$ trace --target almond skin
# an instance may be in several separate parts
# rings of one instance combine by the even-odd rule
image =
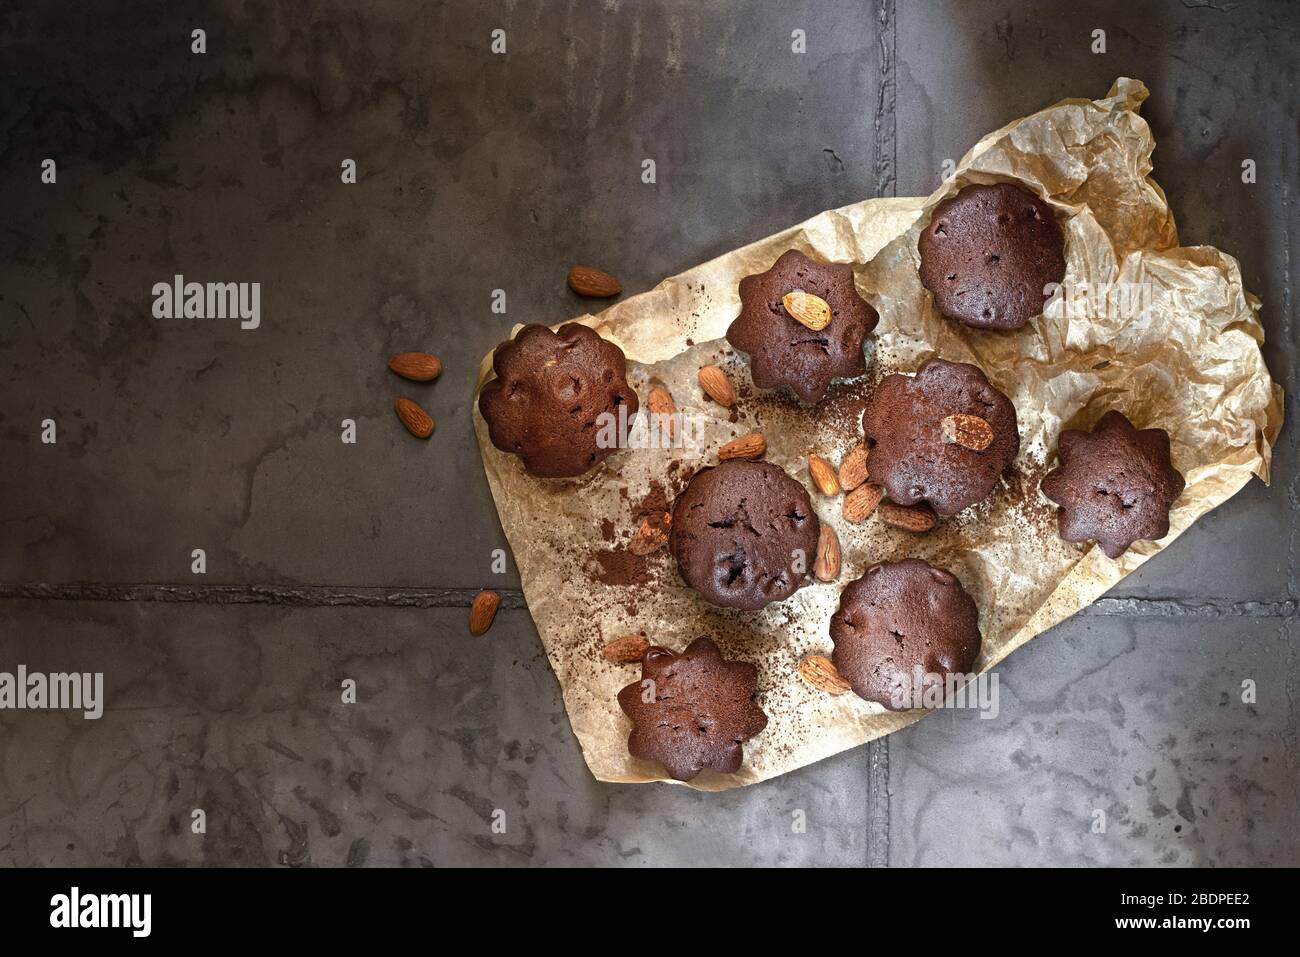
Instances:
[[[662,431],[670,440],[673,436],[674,430],[674,417],[677,410],[670,392],[663,387],[655,386],[649,392],[647,398],[647,405],[651,414],[660,417],[658,421]]]
[[[698,372],[698,379],[702,389],[708,396],[721,405],[729,408],[735,405],[737,400],[734,390],[725,373],[718,366],[703,366]]]
[[[925,533],[937,526],[937,515],[928,504],[920,503],[910,506],[905,506],[890,502],[880,505],[879,509],[881,520],[892,526],[914,533]]]
[[[469,626],[471,634],[476,637],[481,636],[487,632],[491,626],[500,603],[500,597],[497,592],[490,590],[483,590],[474,598],[470,611]]]
[[[667,512],[657,512],[645,517],[634,533],[629,544],[629,551],[633,554],[639,556],[649,555],[667,543],[669,530],[671,525],[671,514]]]
[[[845,492],[851,491],[867,481],[869,475],[867,465],[868,454],[865,445],[859,445],[849,452],[842,461],[839,470],[839,482]]]
[[[965,414],[955,414],[945,417],[941,422],[941,430],[945,441],[959,445],[974,451],[984,451],[992,443],[994,436],[991,425],[985,420],[977,416]]]
[[[839,673],[829,658],[819,655],[810,655],[799,662],[799,672],[802,678],[815,688],[833,695],[840,695],[851,691],[851,686]]]
[[[732,459],[748,459],[752,460],[760,458],[766,452],[766,442],[764,436],[757,431],[737,438],[725,444],[719,449],[718,456],[720,461],[726,461]]]
[[[583,265],[574,265],[568,273],[568,284],[573,291],[579,295],[588,297],[603,298],[614,296],[623,291],[620,282],[612,275],[596,268]]]
[[[434,430],[434,420],[418,404],[404,397],[400,397],[394,400],[394,409],[399,419],[409,432],[416,437],[424,439],[429,438]]]
[[[808,467],[810,476],[822,494],[829,497],[834,497],[840,493],[840,485],[834,469],[826,460],[816,453],[810,453],[808,457]]]
[[[814,575],[819,581],[826,582],[834,581],[839,575],[841,567],[841,549],[837,534],[829,524],[822,524],[819,537],[816,560],[814,566]]]
[[[864,483],[846,495],[843,501],[842,510],[843,517],[848,521],[858,523],[865,521],[876,509],[883,497],[883,488],[869,483]]]
[[[648,639],[643,635],[635,634],[627,634],[614,639],[605,645],[601,653],[608,661],[618,664],[629,664],[641,661],[649,645]]]
[[[432,354],[420,352],[404,352],[391,357],[388,362],[388,368],[395,373],[409,380],[421,382],[427,382],[436,379],[442,371],[442,365],[440,360]]]
[[[819,297],[801,290],[795,290],[783,296],[784,309],[797,321],[812,331],[821,331],[831,322],[831,311],[827,302]]]

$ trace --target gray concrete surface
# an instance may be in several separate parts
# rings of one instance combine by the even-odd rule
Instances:
[[[505,544],[479,467],[467,405],[480,357],[517,321],[555,322],[585,308],[562,284],[568,265],[589,260],[617,271],[628,292],[822,210],[869,196],[924,194],[981,133],[1064,96],[1099,96],[1123,73],[1148,82],[1156,177],[1170,195],[1185,243],[1212,243],[1240,257],[1248,286],[1263,299],[1270,369],[1295,394],[1297,337],[1292,326],[1300,15],[1287,3],[775,2],[324,4],[205,3],[143,19],[126,3],[78,17],[49,2],[5,15],[0,102],[0,665],[109,671],[111,709],[101,722],[0,711],[0,864],[879,864],[1300,864],[1295,429],[1284,430],[1271,488],[1255,482],[1092,609],[1032,643],[1005,663],[1000,719],[938,714],[884,741],[756,787],[709,798],[679,788],[599,786],[586,772],[511,570],[490,575],[491,550]],[[178,271],[193,279],[263,283],[263,327],[152,320],[150,286]],[[389,352],[423,346],[441,354],[447,371],[433,386],[399,384],[382,366]],[[474,643],[463,628],[469,596],[486,583],[506,590],[507,607],[487,639]],[[440,423],[427,447],[401,433],[389,410],[393,394],[417,397]],[[206,838],[187,831],[193,806],[210,812]],[[59,421],[58,445],[38,442],[43,417]],[[207,549],[208,575],[189,574],[192,548]],[[343,677],[359,681],[357,705],[338,702]],[[504,58],[486,50],[495,27],[508,31]],[[341,419],[358,421],[358,445],[339,442]],[[58,184],[39,184],[43,158],[58,161]],[[1240,161],[1257,160],[1259,183],[1240,184]],[[789,54],[791,30],[807,30],[807,54]],[[342,159],[358,161],[357,185],[339,182]],[[208,53],[189,52],[193,28],[207,30]],[[645,157],[657,160],[656,186],[638,180]],[[490,312],[492,290],[506,290],[508,314]],[[1090,53],[1093,29],[1107,30],[1107,53]],[[1259,683],[1256,704],[1239,702],[1245,678]],[[793,810],[807,813],[807,834],[790,833]],[[488,828],[496,808],[507,813],[506,835]]]

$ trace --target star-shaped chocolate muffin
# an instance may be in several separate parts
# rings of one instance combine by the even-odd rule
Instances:
[[[621,708],[634,722],[628,745],[632,757],[660,762],[674,780],[689,781],[705,768],[727,774],[737,771],[743,762],[742,743],[764,730],[768,718],[752,699],[757,685],[757,670],[752,663],[724,660],[715,642],[703,635],[694,640],[680,655],[659,647],[649,647],[642,659],[642,679],[623,688],[617,696]]]
[[[735,348],[750,355],[752,382],[764,389],[790,388],[801,401],[811,404],[821,400],[833,379],[858,377],[867,371],[862,342],[880,320],[877,311],[856,292],[852,268],[846,264],[827,264],[814,261],[794,249],[784,253],[768,271],[743,278],[740,283],[741,311],[729,328],[725,338]],[[786,295],[799,291],[821,299],[829,308],[829,322],[817,330],[797,320],[785,306]]]
[[[1044,478],[1040,488],[1049,499],[1061,506],[1058,516],[1061,538],[1071,542],[1095,540],[1109,557],[1117,558],[1137,539],[1162,539],[1169,531],[1169,511],[1185,487],[1183,476],[1171,465],[1169,434],[1161,429],[1137,430],[1125,415],[1113,410],[1106,413],[1092,432],[1069,430],[1062,432],[1057,443],[1060,466]]]

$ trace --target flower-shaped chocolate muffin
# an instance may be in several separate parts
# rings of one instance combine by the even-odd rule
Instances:
[[[1060,536],[1070,542],[1096,540],[1108,557],[1117,558],[1137,539],[1161,539],[1169,532],[1169,511],[1185,487],[1183,476],[1171,465],[1169,434],[1161,429],[1137,430],[1124,414],[1113,410],[1106,413],[1092,432],[1064,430],[1058,440],[1059,467],[1044,478],[1040,488],[1049,499],[1061,506],[1058,515]]]
[[[1066,269],[1063,234],[1051,207],[1033,194],[1013,184],[1001,183],[993,185],[969,185],[934,209],[929,226],[919,235],[920,277],[943,317],[980,329],[1011,330],[1023,327],[1029,319],[1041,314],[1046,301],[1045,286],[1062,283]]]
[[[749,611],[758,610],[770,602],[784,600],[800,588],[815,559],[821,526],[804,487],[775,464],[736,459],[697,472],[674,502],[669,545],[684,580],[709,601],[718,606]]]
[[[753,700],[757,682],[756,666],[745,662],[724,660],[712,638],[697,637],[680,655],[659,647],[649,647],[642,659],[642,679],[623,688],[617,696],[621,708],[634,722],[627,746],[633,757],[660,762],[674,780],[689,781],[705,768],[724,773],[736,772],[743,762],[742,743],[760,733],[768,723],[766,715]]]
[[[762,389],[789,387],[802,402],[814,403],[821,399],[833,379],[860,376],[866,371],[863,341],[879,322],[876,310],[856,293],[852,268],[846,264],[822,264],[793,249],[784,253],[768,271],[743,278],[740,283],[741,311],[726,333],[728,343],[750,356],[752,381]],[[786,307],[785,296],[799,291],[818,298],[828,306],[829,321],[817,329],[798,321]]]
[[[895,374],[885,376],[865,406],[862,421],[868,449],[868,471],[872,482],[884,486],[891,501],[905,506],[927,501],[940,516],[950,516],[986,498],[995,488],[1005,467],[1014,459],[1020,446],[1015,408],[1009,399],[992,385],[977,366],[934,358],[924,362],[914,376]]]
[[[882,704],[889,710],[906,710],[917,705],[929,683],[941,684],[948,674],[969,674],[981,648],[977,606],[954,575],[916,558],[874,565],[842,591],[840,606],[830,622],[830,634],[835,646],[831,661],[859,697]]]
[[[488,426],[491,442],[500,450],[520,456],[528,473],[543,478],[575,477],[588,471],[617,449],[623,430],[620,409],[629,423],[639,408],[639,398],[627,382],[624,352],[584,325],[569,322],[554,333],[542,325],[527,325],[512,339],[498,345],[493,354],[493,368],[497,378],[484,387],[479,398],[479,410]]]

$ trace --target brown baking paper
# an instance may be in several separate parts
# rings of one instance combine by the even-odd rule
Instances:
[[[608,782],[667,781],[661,766],[630,758],[625,744],[631,725],[614,700],[618,689],[640,678],[639,667],[609,664],[600,653],[606,641],[633,631],[676,651],[701,634],[713,635],[727,655],[759,666],[759,702],[770,718],[766,730],[744,745],[745,765],[732,776],[703,771],[690,786],[718,791],[772,778],[904,727],[925,712],[892,713],[849,694],[834,697],[804,684],[796,669],[801,657],[832,651],[827,629],[842,587],[875,561],[917,556],[955,573],[978,604],[984,643],[976,670],[987,671],[1025,642],[1089,604],[1257,475],[1267,482],[1271,450],[1282,421],[1282,394],[1262,362],[1258,301],[1243,289],[1237,260],[1211,247],[1180,247],[1165,194],[1149,176],[1154,139],[1136,110],[1149,93],[1141,82],[1121,77],[1104,100],[1066,100],[984,137],[960,162],[953,178],[928,198],[874,199],[833,210],[681,274],[581,321],[622,347],[643,406],[651,382],[666,385],[682,412],[705,418],[703,450],[625,448],[584,478],[555,481],[528,477],[515,457],[495,450],[475,406],[474,421],[492,494],[521,574],[524,594],[562,689],[569,717],[593,775]],[[993,496],[921,537],[884,526],[876,516],[860,526],[842,521],[840,500],[819,495],[807,476],[806,453],[815,449],[834,464],[861,439],[861,405],[883,373],[910,372],[930,355],[977,364],[1017,406],[1022,452]],[[808,486],[820,519],[833,525],[843,544],[843,569],[837,583],[811,582],[792,597],[755,614],[712,608],[683,584],[665,547],[645,559],[631,555],[626,544],[642,513],[664,509],[696,468],[715,463],[719,445],[754,429],[765,433],[768,458]],[[941,319],[918,279],[916,241],[934,206],[969,182],[1017,181],[1057,208],[1066,232],[1067,278],[1040,318],[1016,333],[981,333]],[[751,386],[747,362],[721,338],[739,310],[737,283],[743,276],[765,270],[790,247],[827,261],[852,263],[859,292],[881,312],[865,378],[836,385],[816,408]],[[1171,516],[1171,533],[1161,542],[1138,542],[1116,561],[1092,546],[1061,542],[1052,505],[1037,491],[1063,428],[1090,427],[1110,408],[1122,410],[1139,428],[1162,427],[1171,434],[1173,461],[1188,483]],[[703,398],[695,377],[700,365],[721,364],[742,396],[733,413]],[[1119,309],[1109,282],[1137,283],[1141,298]],[[490,356],[484,360],[479,387],[491,377]]]

